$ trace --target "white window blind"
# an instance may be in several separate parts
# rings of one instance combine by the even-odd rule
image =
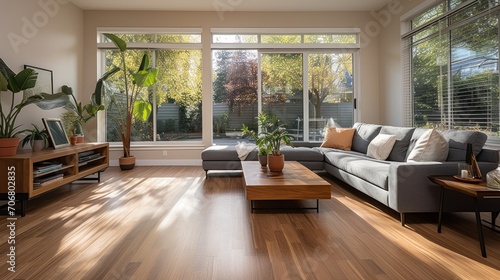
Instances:
[[[499,47],[498,16],[499,2],[494,0],[484,0],[468,1],[450,0],[438,4],[413,18],[411,25],[413,30],[402,36],[404,88],[407,115],[406,122],[419,127],[435,127],[446,129],[479,130],[493,137],[499,137]]]

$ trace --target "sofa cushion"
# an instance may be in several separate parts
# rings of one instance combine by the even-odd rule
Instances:
[[[386,160],[392,161],[396,161],[401,162],[405,161],[407,153],[410,143],[410,141],[414,132],[415,128],[411,127],[402,127],[386,126],[382,126],[381,131],[380,129],[380,134],[387,134],[395,136],[396,141],[392,150]]]
[[[214,145],[207,148],[202,151],[201,156],[202,160],[207,161],[241,161],[237,154],[235,146],[221,145]],[[257,160],[257,151],[253,149],[248,155],[245,160]]]
[[[396,136],[387,134],[380,133],[380,134],[375,137],[370,143],[367,149],[367,156],[373,158],[381,160],[386,160],[393,148],[396,141]]]
[[[304,161],[319,162],[323,162],[324,158],[323,154],[318,150],[314,148],[302,147],[294,147],[286,146],[282,148],[281,149],[282,154],[284,154],[286,162],[287,161]]]
[[[388,178],[390,162],[386,161],[382,161],[370,158],[363,154],[347,153],[343,151],[331,151],[326,153],[325,154],[325,161],[330,164],[340,169],[352,174],[377,186],[385,190],[388,190]]]
[[[354,151],[360,152],[366,154],[369,143],[378,135],[382,127],[381,125],[369,124],[359,123],[355,123],[353,126],[356,130],[353,137],[351,149]]]
[[[420,137],[415,144],[415,146],[410,153],[407,159],[408,162],[417,161],[415,162],[432,161],[437,161],[441,162],[445,161],[448,155],[448,141],[441,133],[434,129],[430,129],[423,133]]]
[[[443,133],[444,137],[448,139],[449,147],[449,152],[446,161],[464,161],[466,156],[467,143],[472,143],[474,155],[478,156],[487,140],[487,135],[481,132],[477,131],[450,130],[445,130]]]
[[[325,137],[321,147],[334,148],[344,150],[351,150],[352,141],[355,130],[354,128],[345,128],[327,127]]]

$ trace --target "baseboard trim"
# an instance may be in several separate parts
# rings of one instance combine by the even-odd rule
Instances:
[[[136,160],[136,166],[201,166],[202,164],[201,158],[200,160]],[[110,160],[109,162],[110,166],[119,166],[119,164],[118,160]]]

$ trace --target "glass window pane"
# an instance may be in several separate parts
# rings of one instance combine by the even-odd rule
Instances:
[[[448,59],[446,54],[447,46],[447,36],[443,37],[437,37],[415,44],[412,49],[412,65],[413,81],[412,79],[414,98],[414,121],[416,126],[420,127],[422,126],[433,127],[441,125],[442,119],[446,118],[447,113],[445,111],[443,99],[447,94],[447,79]]]
[[[236,35],[224,34],[221,34],[217,35],[213,35],[213,43],[258,43],[258,36],[256,35],[242,35],[244,34]]]
[[[189,141],[202,139],[202,94],[201,71],[202,65],[201,50],[156,50],[156,62],[160,73],[157,84],[156,99],[158,106],[156,113],[157,128],[156,137],[156,141]]]
[[[322,35],[316,34],[313,34],[309,35],[304,35],[304,43],[356,43],[357,37],[356,35],[350,34],[326,34]]]
[[[450,123],[453,128],[462,129],[475,129],[498,133],[499,119],[498,89],[499,85],[498,58],[498,19],[494,17],[484,17],[476,21],[451,31],[451,68],[453,88],[453,95],[449,96],[449,111],[453,112],[450,116]]]
[[[242,124],[247,125],[251,130],[258,131],[256,118],[258,113],[257,94],[257,50],[219,50],[213,52],[213,141],[217,144],[236,144],[237,141],[241,141],[241,132]]]
[[[418,28],[420,26],[440,16],[446,12],[446,2],[443,2],[432,8],[426,11],[420,15],[412,19],[411,23],[412,29]]]
[[[265,53],[261,55],[262,89],[262,110],[270,115],[276,115],[282,124],[284,124],[295,140],[304,140],[303,132],[304,118],[303,101],[302,62],[303,64],[302,54],[286,53],[272,53],[274,54]]]
[[[279,44],[296,44],[301,43],[301,35],[262,35],[261,38],[262,43]]]
[[[201,43],[201,34],[155,34],[133,33],[116,33],[114,34],[122,39],[126,42],[143,43]],[[111,42],[110,40],[103,36],[103,42]]]
[[[353,78],[352,80],[353,63],[352,54],[348,53],[338,54],[309,54],[308,76],[309,84],[309,140],[320,141],[324,139],[324,128],[328,125],[334,125],[338,127],[352,127],[353,123]]]

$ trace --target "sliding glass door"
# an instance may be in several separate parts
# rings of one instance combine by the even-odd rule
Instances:
[[[276,115],[296,141],[323,141],[325,126],[334,124],[343,127],[351,127],[354,121],[353,53],[307,51],[303,50],[297,51],[231,50],[215,50],[214,54],[213,67],[213,140],[218,144],[233,144],[242,138],[241,129],[243,123],[253,130],[257,130],[256,118],[259,111],[263,111],[271,115]]]
[[[260,78],[259,98],[261,106],[261,110],[271,115],[275,115],[294,137],[295,140],[304,140],[303,133],[304,106],[303,102],[304,98],[303,89],[303,53],[260,53]]]

